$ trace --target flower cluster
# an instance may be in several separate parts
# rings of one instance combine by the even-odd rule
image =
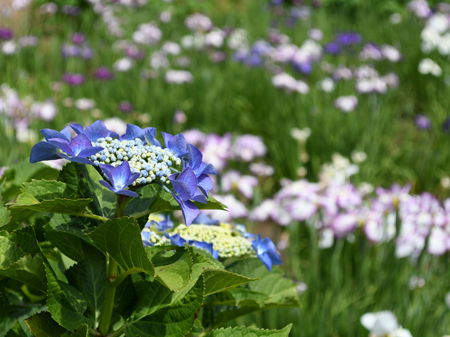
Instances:
[[[167,192],[171,193],[180,206],[187,226],[198,216],[199,211],[193,202],[207,203],[207,198],[212,187],[212,182],[208,174],[216,174],[214,167],[203,162],[201,152],[194,146],[187,143],[182,134],[174,136],[162,132],[165,142],[165,149],[155,137],[155,128],[141,128],[131,124],[127,125],[126,134],[120,135],[108,129],[102,121],[98,121],[85,128],[78,124],[71,124],[71,128],[77,135],[72,138],[69,125],[60,132],[45,128],[41,132],[45,139],[34,146],[31,152],[30,159],[31,163],[48,160],[53,160],[61,158],[78,163],[97,166],[109,181],[100,181],[101,184],[115,193],[135,197],[139,196],[136,192],[126,189],[127,187],[151,183],[159,183]]]
[[[202,213],[193,221],[192,225],[188,227],[181,225],[174,228],[169,216],[165,218],[161,216],[153,215],[149,217],[149,221],[141,233],[142,240],[145,246],[162,245],[170,244],[183,246],[185,243],[207,251],[216,258],[228,258],[235,257],[252,256],[256,255],[266,266],[270,271],[273,265],[281,265],[281,260],[272,241],[268,238],[261,240],[260,235],[255,240],[253,234],[247,232],[244,225],[239,225],[219,222],[211,219]]]

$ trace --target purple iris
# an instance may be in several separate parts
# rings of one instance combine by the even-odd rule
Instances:
[[[304,61],[306,62],[292,62],[294,70],[300,71],[301,72],[306,75],[310,74],[311,73],[313,69],[313,65],[312,62],[308,61]]]
[[[444,132],[446,133],[450,132],[450,117],[447,117],[443,123],[442,126]]]
[[[216,170],[212,164],[207,164],[202,161],[203,156],[199,149],[191,144],[188,145],[189,150],[188,167],[191,167],[197,179],[197,184],[200,189],[206,197],[209,195],[209,191],[212,189],[213,185],[211,179],[207,174],[217,174]]]
[[[424,115],[417,115],[415,118],[415,123],[418,128],[422,130],[427,130],[431,128],[432,127],[432,123],[430,119]]]
[[[166,148],[170,150],[175,155],[179,158],[187,157],[188,153],[187,148],[187,143],[185,137],[181,134],[176,135],[174,136],[164,132],[160,132],[163,136],[165,143]],[[161,143],[155,138],[155,131],[151,132],[146,132],[145,137],[148,143],[155,146],[162,147]]]
[[[251,53],[253,54],[250,54],[243,60],[244,64],[245,64],[252,67],[260,67],[262,64],[262,59],[260,55],[256,53]]]
[[[99,120],[84,129],[82,125],[78,124],[72,124],[70,125],[74,131],[78,134],[84,134],[88,137],[91,142],[97,142],[98,139],[101,138],[109,137],[114,138],[119,138],[119,135],[116,133],[107,129],[103,121]]]
[[[132,184],[140,176],[140,172],[132,173],[128,162],[124,161],[119,165],[115,167],[111,165],[99,164],[100,167],[106,176],[109,180],[111,182],[112,186],[105,180],[100,180],[99,183],[113,192],[117,194],[133,197],[138,197],[137,193],[129,190],[125,190],[125,188]]]
[[[168,178],[172,184],[175,193],[172,192],[172,194],[179,205],[180,205],[186,225],[189,226],[195,218],[199,215],[200,211],[191,200],[207,204],[207,201],[205,197],[202,193],[197,187],[197,178],[192,168],[187,166],[177,177],[175,173]]]
[[[337,55],[341,52],[341,48],[339,44],[335,42],[333,42],[326,44],[324,47],[325,52],[329,54],[336,55]]]
[[[81,74],[71,73],[67,73],[62,76],[62,80],[68,84],[72,86],[77,86],[83,84],[85,80],[84,76]]]
[[[255,251],[258,257],[263,263],[270,272],[273,265],[281,265],[282,263],[281,259],[277,252],[274,244],[271,239],[267,237],[262,240],[259,233],[257,237],[252,243],[252,247]]]
[[[89,47],[83,47],[80,54],[83,59],[86,60],[92,59],[94,55],[93,49]]]
[[[113,74],[108,67],[104,66],[97,68],[94,73],[94,76],[98,78],[99,80],[103,80],[104,81],[113,79],[114,75]]]
[[[66,139],[58,138],[52,138],[47,141],[52,144],[69,155],[58,153],[59,157],[66,159],[70,161],[81,163],[89,165],[93,165],[93,162],[86,158],[89,157],[103,150],[103,147],[93,147],[91,142],[89,138],[86,134],[82,133],[73,138],[71,142]]]
[[[123,101],[119,103],[119,110],[124,113],[128,113],[132,112],[134,108],[132,104],[130,102],[126,101]]]
[[[7,28],[0,27],[0,40],[8,40],[12,39],[13,35],[13,33],[11,29]]]
[[[359,34],[355,32],[343,32],[345,33],[340,33],[336,35],[336,42],[342,45],[347,46],[357,44],[362,42],[362,36]]]
[[[63,44],[61,47],[61,56],[65,58],[70,57],[75,57],[79,56],[80,52],[80,51],[79,47],[74,45],[68,44]]]
[[[79,32],[77,32],[72,35],[72,42],[77,45],[81,45],[85,40],[85,38],[83,34]]]
[[[50,129],[44,129],[40,130],[46,141],[42,141],[34,145],[31,151],[30,158],[30,162],[34,163],[47,160],[53,160],[60,159],[57,153],[59,148],[53,144],[48,142],[49,139],[59,138],[68,141],[71,139],[71,135],[69,125],[60,132]]]

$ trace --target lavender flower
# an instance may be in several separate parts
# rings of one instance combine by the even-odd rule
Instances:
[[[7,28],[0,27],[0,40],[8,40],[12,39],[13,35],[13,33],[11,29]]]
[[[418,128],[422,130],[427,130],[431,129],[432,125],[432,123],[430,119],[424,115],[417,115],[415,118],[415,123]]]
[[[123,101],[119,103],[119,110],[124,113],[128,113],[132,112],[134,108],[132,104],[130,102],[126,101]]]
[[[113,73],[112,73],[108,67],[104,66],[97,68],[94,73],[95,77],[96,77],[100,80],[104,81],[113,79],[114,77]]]
[[[72,86],[77,86],[83,84],[85,80],[84,75],[80,74],[72,73],[67,73],[62,76],[62,80],[68,84]]]

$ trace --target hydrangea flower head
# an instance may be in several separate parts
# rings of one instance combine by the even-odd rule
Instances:
[[[121,164],[115,167],[111,165],[100,164],[100,167],[105,175],[107,177],[111,184],[104,180],[99,181],[102,185],[117,194],[119,194],[133,197],[137,197],[139,195],[137,193],[129,190],[125,190],[125,188],[131,185],[135,180],[139,178],[140,173],[132,173],[128,162],[126,161]]]

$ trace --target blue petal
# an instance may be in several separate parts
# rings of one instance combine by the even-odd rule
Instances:
[[[177,176],[177,181],[180,181],[185,182],[188,186],[191,192],[191,194],[194,194],[197,189],[197,179],[193,170],[191,167],[187,167],[183,169],[183,171]]]
[[[205,196],[203,195],[201,191],[197,189],[193,194],[192,194],[190,199],[191,199],[198,202],[205,204],[207,203],[207,200]]]
[[[114,193],[116,193],[116,191],[108,182],[104,180],[100,180],[99,182],[100,184],[108,189]]]
[[[60,158],[57,154],[58,148],[54,145],[50,143],[43,141],[41,141],[33,146],[30,156],[30,163],[34,163],[46,160],[53,160],[60,159]]]
[[[175,136],[174,136],[168,140],[168,146],[166,142],[167,147],[174,152],[177,156],[178,157],[185,157],[188,155],[187,148],[187,143],[185,138],[183,134],[179,134]]]
[[[200,213],[197,218],[192,222],[195,224],[202,224],[211,225],[215,225],[220,222],[217,220],[213,220],[209,218],[206,214],[202,213]]]
[[[99,166],[104,174],[105,174],[109,181],[114,185],[114,175],[113,171],[114,167],[112,165],[100,164]]]
[[[66,140],[58,138],[51,138],[53,139],[49,139],[48,142],[58,148],[65,152],[71,156],[75,156],[75,154],[73,152],[69,142]]]
[[[84,133],[83,133],[74,137],[70,143],[70,147],[72,150],[74,154],[74,156],[78,156],[83,150],[93,147],[91,141],[88,136]]]
[[[70,133],[68,138],[65,134],[64,134],[55,130],[49,129],[41,129],[40,131],[41,133],[48,142],[49,139],[56,138],[67,140],[69,143],[70,141]]]
[[[68,160],[72,162],[82,163],[83,164],[89,165],[93,165],[95,164],[91,161],[83,157],[69,157],[61,153],[59,153],[58,156],[60,156],[60,157]]]
[[[71,126],[71,127],[75,132],[75,133],[79,134],[84,132],[84,127],[80,124],[73,123],[69,125]]]
[[[268,253],[264,253],[256,256],[263,262],[263,263],[270,272],[272,268],[272,261],[268,255],[266,254]]]
[[[179,234],[175,234],[170,237],[171,240],[171,244],[177,246],[183,246],[186,241],[186,240],[182,238]]]
[[[162,132],[161,133],[163,137],[164,141],[166,147],[169,148],[169,142],[173,137],[174,136],[168,133]]]
[[[158,147],[162,147],[160,142],[155,138],[155,130],[146,130],[145,133],[145,138],[150,145],[153,145]]]
[[[86,128],[84,132],[92,142],[96,142],[100,138],[110,137],[115,138],[119,138],[118,134],[107,129],[103,121],[99,120],[98,120]]]
[[[175,191],[179,196],[182,200],[186,201],[190,199],[191,197],[191,191],[189,187],[185,182],[173,180],[170,180]]]
[[[118,194],[127,196],[132,197],[138,197],[138,194],[136,192],[129,190],[121,190],[115,193],[117,193]]]
[[[70,128],[71,127],[67,126],[63,129],[62,129],[60,133],[69,141],[71,140],[71,133]]]
[[[103,150],[105,148],[101,147],[93,147],[91,146],[90,148],[86,148],[81,151],[78,155],[78,156],[83,157],[90,157],[95,154]]]
[[[195,218],[199,215],[200,211],[199,210],[191,201],[187,201],[183,202],[177,195],[173,194],[174,197],[177,202],[180,206],[185,222],[186,226],[189,226]]]
[[[194,170],[200,166],[202,162],[203,157],[201,152],[198,148],[191,144],[188,144],[189,152],[189,166],[191,166]]]
[[[147,128],[143,130],[138,126],[131,124],[127,124],[127,128],[126,133],[118,138],[121,140],[134,140],[137,138],[143,140],[141,141],[145,141],[145,133],[148,129],[148,132],[155,134],[156,129],[154,128]]]
[[[209,195],[209,191],[213,188],[213,184],[211,178],[208,176],[204,174],[202,174],[197,178],[197,182],[198,186],[205,196],[208,197]]]

